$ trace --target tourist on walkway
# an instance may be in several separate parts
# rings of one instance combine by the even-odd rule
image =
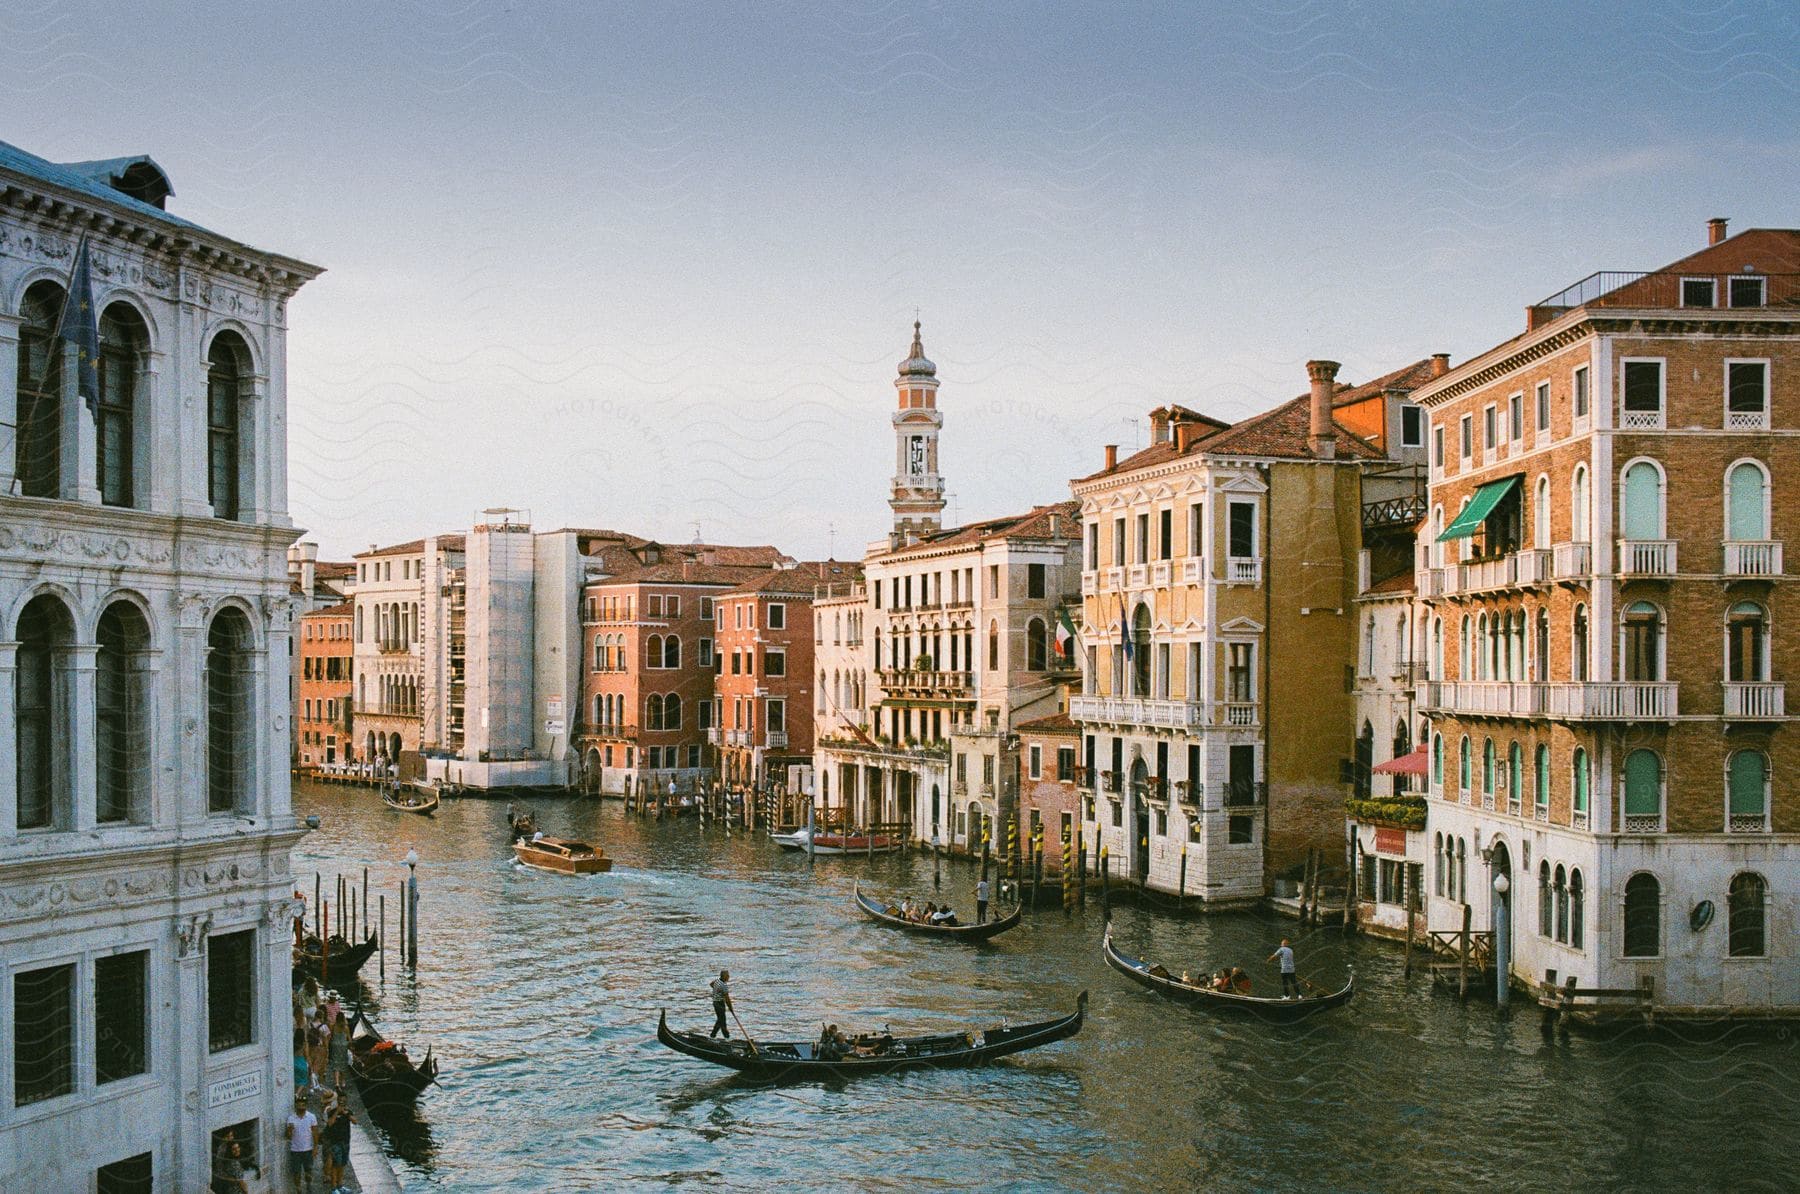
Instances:
[[[349,1063],[349,1049],[350,1031],[347,1019],[340,1014],[332,1024],[328,1052],[328,1074],[329,1080],[341,1086],[345,1078]]]
[[[333,1192],[343,1185],[344,1169],[348,1163],[350,1140],[350,1127],[354,1117],[347,1103],[346,1097],[341,1092],[328,1115],[327,1122],[321,1133],[321,1137],[324,1148],[324,1174],[327,1186]]]
[[[1282,985],[1282,998],[1300,998],[1300,990],[1295,967],[1295,957],[1288,938],[1284,937],[1276,951],[1269,957],[1268,961],[1279,961]]]
[[[989,899],[989,884],[987,878],[983,878],[978,881],[976,889],[977,915],[977,924],[985,923],[987,918],[987,910]]]
[[[308,1109],[304,1095],[296,1095],[294,1112],[286,1119],[286,1132],[289,1154],[289,1170],[295,1188],[302,1191],[310,1189],[316,1141],[317,1117]]]
[[[709,983],[715,1014],[715,1024],[709,1034],[710,1039],[722,1033],[726,1039],[731,1038],[727,1021],[727,1012],[734,1010],[729,989],[730,972],[722,969],[718,978]]]

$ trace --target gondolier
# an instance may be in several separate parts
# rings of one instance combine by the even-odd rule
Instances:
[[[721,970],[718,978],[709,983],[716,1022],[709,1034],[710,1039],[722,1033],[726,1039],[731,1038],[727,1021],[727,1012],[733,1010],[729,988],[730,974],[728,970]]]
[[[977,924],[986,923],[989,898],[989,883],[985,877],[979,880],[976,888],[977,916]]]
[[[1278,961],[1281,975],[1283,998],[1291,997],[1299,998],[1301,994],[1297,978],[1294,954],[1289,939],[1284,937],[1275,952],[1269,956],[1269,961]]]

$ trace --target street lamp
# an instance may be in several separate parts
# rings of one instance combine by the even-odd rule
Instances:
[[[1492,881],[1493,895],[1493,923],[1495,947],[1496,985],[1496,1006],[1506,1007],[1509,999],[1510,949],[1510,916],[1508,902],[1510,882],[1506,874],[1502,872],[1495,875]]]
[[[407,919],[410,931],[407,941],[407,962],[416,972],[418,937],[418,886],[416,872],[419,856],[416,849],[410,848],[404,858],[409,872],[407,883]]]

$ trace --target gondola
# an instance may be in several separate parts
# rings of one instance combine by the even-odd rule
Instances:
[[[293,948],[293,966],[298,973],[318,979],[339,980],[355,974],[376,951],[379,945],[378,937],[372,933],[362,943],[353,945],[340,936],[332,935],[328,954],[321,949],[317,938],[309,935],[304,946]]]
[[[539,828],[531,812],[517,812],[509,809],[508,816],[508,844],[530,838]]]
[[[381,800],[388,807],[397,811],[432,816],[441,802],[437,791],[420,786],[403,786],[397,789],[381,791]]]
[[[830,1059],[819,1056],[817,1041],[782,1042],[711,1039],[703,1033],[672,1030],[667,1023],[666,1012],[659,1013],[658,1042],[677,1052],[767,1081],[858,1076],[912,1068],[973,1066],[986,1063],[1003,1056],[1047,1045],[1076,1035],[1083,1025],[1089,993],[1082,991],[1074,1013],[1059,1019],[1010,1027],[1002,1025],[980,1030],[909,1037],[858,1037],[852,1041],[871,1050],[867,1055],[853,1054]]]
[[[1289,1023],[1348,1004],[1354,995],[1354,970],[1340,990],[1292,999],[1217,991],[1183,982],[1159,966],[1121,953],[1113,946],[1110,923],[1103,937],[1103,951],[1106,962],[1113,968],[1134,981],[1175,999],[1213,1010],[1250,1014],[1274,1023]]]
[[[359,1008],[351,1021],[350,1066],[366,1105],[375,1113],[384,1108],[413,1103],[425,1089],[437,1080],[438,1065],[429,1047],[423,1061],[415,1067],[406,1055],[405,1050],[382,1037]],[[359,1023],[366,1031],[359,1034],[357,1030]]]
[[[936,925],[911,921],[887,912],[884,905],[861,893],[859,884],[853,888],[853,897],[858,907],[873,920],[892,927],[926,936],[955,940],[977,942],[987,940],[1018,925],[1022,921],[1023,905],[1018,905],[1005,917],[977,924]]]

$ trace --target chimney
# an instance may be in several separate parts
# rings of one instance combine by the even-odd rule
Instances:
[[[1715,217],[1707,220],[1708,246],[1716,245],[1727,239],[1728,218],[1722,217]]]
[[[1444,376],[1449,370],[1450,353],[1434,353],[1431,357],[1430,377],[1437,378]]]
[[[1306,363],[1310,384],[1309,450],[1314,457],[1320,459],[1334,459],[1336,447],[1335,427],[1332,414],[1332,399],[1335,392],[1335,378],[1341,363],[1325,360],[1313,360]]]
[[[1151,436],[1151,444],[1158,444],[1167,442],[1169,438],[1169,429],[1170,421],[1168,409],[1164,407],[1150,412]]]
[[[1178,451],[1185,452],[1202,431],[1203,425],[1195,422],[1179,421],[1174,424],[1174,442]]]
[[[1109,444],[1104,447],[1105,470],[1111,470],[1117,467],[1118,457],[1118,445],[1114,444]]]
[[[1048,531],[1049,537],[1054,538],[1058,537],[1059,531],[1059,518],[1056,512],[1052,511],[1048,517]]]

